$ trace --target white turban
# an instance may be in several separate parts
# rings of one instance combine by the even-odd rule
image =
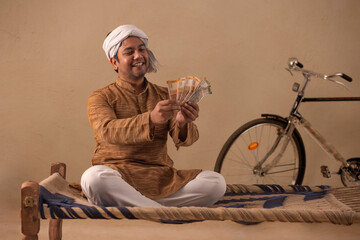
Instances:
[[[119,48],[123,41],[130,36],[132,36],[139,37],[144,43],[147,48],[148,46],[148,38],[146,34],[141,30],[135,26],[133,25],[122,25],[113,30],[106,38],[104,41],[103,45],[103,49],[109,61],[111,58],[116,56]]]

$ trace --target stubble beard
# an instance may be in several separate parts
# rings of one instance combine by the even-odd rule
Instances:
[[[139,69],[141,70],[133,69],[138,67],[132,67],[132,78],[135,80],[140,80],[144,78],[149,69],[149,65],[146,61],[145,64],[144,69]],[[133,71],[134,70],[136,71]]]

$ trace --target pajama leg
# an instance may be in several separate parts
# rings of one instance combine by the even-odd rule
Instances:
[[[122,179],[121,174],[113,169],[107,166],[101,165],[95,165],[86,170],[83,174],[81,178],[81,186],[84,193],[88,199],[90,203],[98,205],[109,206],[128,206],[151,207],[161,206],[162,205],[148,198],[143,195]]]
[[[160,199],[156,199],[157,202],[165,206],[211,206],[221,198],[224,194],[226,190],[226,183],[222,175],[218,173],[211,171],[203,171],[198,174],[198,176],[183,187],[173,194],[167,197]]]

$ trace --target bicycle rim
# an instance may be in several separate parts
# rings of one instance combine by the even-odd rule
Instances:
[[[244,125],[234,132],[225,144],[218,157],[215,170],[221,173],[229,184],[277,184],[282,185],[297,184],[301,184],[304,176],[305,166],[305,152],[302,140],[296,129],[290,139],[290,141],[280,160],[276,163],[274,167],[269,170],[267,174],[262,175],[253,171],[258,162],[262,160],[266,154],[270,149],[278,136],[284,130],[286,123],[280,120],[261,118],[252,121]],[[272,155],[268,159],[264,165],[274,159],[279,151],[279,146]],[[283,139],[279,145],[283,144]]]

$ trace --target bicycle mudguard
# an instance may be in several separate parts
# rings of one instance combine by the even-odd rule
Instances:
[[[287,118],[285,118],[281,116],[274,114],[261,114],[261,117],[269,118],[270,119],[274,119],[282,121],[286,123],[288,122]]]

